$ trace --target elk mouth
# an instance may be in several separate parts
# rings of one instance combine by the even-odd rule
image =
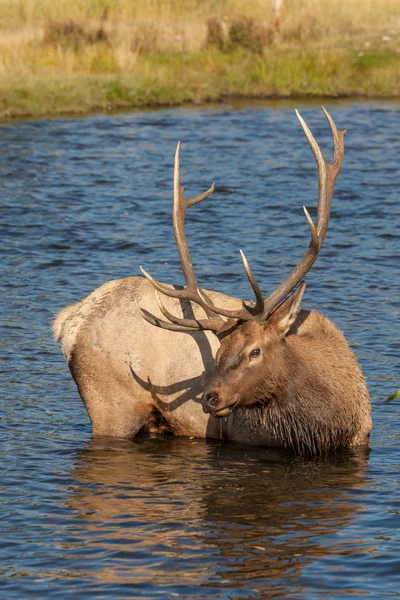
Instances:
[[[229,400],[225,400],[220,397],[216,392],[209,392],[203,394],[202,401],[203,412],[210,414],[212,417],[219,418],[225,417],[229,415],[234,411],[238,404],[240,398],[238,394],[234,394]]]
[[[226,417],[232,413],[236,406],[236,403],[227,407],[214,412],[215,413],[211,412],[211,416],[218,418]]]

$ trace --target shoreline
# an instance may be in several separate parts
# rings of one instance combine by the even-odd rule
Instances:
[[[189,110],[204,109],[228,105],[230,110],[242,110],[246,108],[256,107],[292,105],[295,107],[301,104],[313,105],[338,104],[349,102],[366,102],[396,103],[400,104],[400,96],[355,94],[351,95],[310,95],[288,96],[246,95],[234,93],[222,96],[217,99],[210,99],[202,101],[167,102],[163,103],[135,104],[130,105],[125,103],[117,104],[112,106],[96,105],[83,109],[62,109],[50,112],[42,112],[38,113],[26,111],[16,111],[10,110],[9,114],[0,114],[0,125],[20,121],[62,119],[83,119],[95,115],[111,116],[131,112],[164,110],[169,108]]]

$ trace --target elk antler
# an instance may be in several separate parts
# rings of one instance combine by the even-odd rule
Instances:
[[[187,285],[185,289],[177,290],[155,280],[141,268],[142,273],[158,291],[168,296],[187,299],[201,306],[206,313],[208,319],[181,319],[173,316],[164,308],[158,295],[157,299],[162,313],[170,322],[165,322],[138,307],[141,315],[152,324],[169,329],[186,331],[204,329],[209,329],[218,333],[225,323],[220,316],[245,321],[265,322],[278,306],[303,278],[314,263],[322,246],[327,230],[335,181],[343,163],[344,155],[344,136],[348,130],[339,131],[329,113],[321,107],[331,127],[334,144],[334,155],[332,163],[328,164],[306,123],[296,109],[296,114],[302,126],[317,163],[319,187],[317,215],[317,222],[315,226],[306,208],[303,207],[311,233],[311,242],[301,262],[284,281],[268,298],[264,299],[261,290],[252,273],[244,253],[240,251],[247,275],[256,297],[256,302],[254,306],[244,304],[240,310],[229,310],[216,307],[199,287],[192,267],[184,229],[184,219],[187,208],[207,197],[214,189],[214,184],[207,192],[192,200],[185,200],[179,176],[179,143],[175,157],[173,226],[180,259]]]
[[[216,312],[213,319],[212,304],[200,290],[192,265],[184,227],[187,208],[207,198],[214,190],[214,183],[206,192],[195,198],[188,200],[184,198],[184,189],[180,183],[180,145],[178,141],[174,164],[174,192],[173,215],[173,228],[179,256],[186,283],[186,288],[180,289],[175,289],[155,280],[140,266],[141,271],[155,288],[157,300],[162,313],[170,322],[162,321],[147,311],[143,310],[137,304],[140,315],[152,324],[166,329],[182,331],[205,330],[219,331],[224,322]],[[169,313],[163,305],[157,291],[167,296],[189,300],[201,306],[207,315],[208,319],[184,319],[176,317]]]

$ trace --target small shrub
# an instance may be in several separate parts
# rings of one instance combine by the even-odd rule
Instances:
[[[222,25],[220,21],[217,17],[212,17],[207,20],[207,27],[206,48],[211,47],[215,47],[222,51],[225,45],[224,35]]]
[[[386,400],[386,402],[394,400],[400,399],[400,387],[395,393],[389,396]]]
[[[228,37],[228,43],[229,49],[233,49],[239,47],[243,48],[251,52],[258,53],[262,53],[264,47],[270,44],[272,40],[272,31],[261,24],[257,23],[253,18],[243,16],[234,20],[230,25]]]
[[[45,27],[43,42],[48,45],[66,47],[71,47],[77,51],[81,46],[87,42],[87,34],[83,27],[74,21],[70,20],[65,22],[58,22],[50,21]]]
[[[94,44],[100,42],[104,42],[108,43],[108,37],[104,27],[109,12],[105,9],[98,27],[90,28],[72,20],[66,21],[49,21],[45,27],[43,41],[44,43],[55,47],[59,46],[66,49],[71,47],[75,52],[82,48],[82,46]]]

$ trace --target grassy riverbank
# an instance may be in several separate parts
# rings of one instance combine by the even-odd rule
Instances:
[[[284,0],[281,30],[275,33],[271,26],[270,0],[201,0],[121,0],[108,3],[104,0],[71,0],[67,3],[59,0],[0,0],[0,116],[41,115],[68,112],[72,113],[140,106],[215,101],[228,97],[311,97],[316,96],[345,97],[350,96],[400,98],[400,2],[394,0]]]

